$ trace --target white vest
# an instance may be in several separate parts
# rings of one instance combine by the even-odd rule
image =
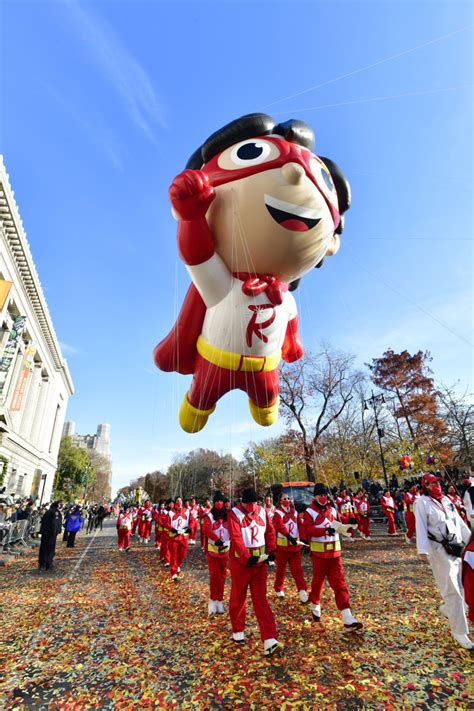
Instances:
[[[189,527],[189,510],[182,508],[180,513],[178,514],[176,510],[174,509],[168,512],[168,516],[170,521],[171,527],[178,530],[184,528]]]
[[[130,514],[127,515],[123,514],[118,516],[117,523],[120,529],[121,528],[126,527],[127,530],[131,530],[132,526],[132,518]]]
[[[265,546],[266,514],[264,507],[257,506],[257,516],[263,521],[263,525],[252,519],[250,525],[246,526],[242,525],[246,514],[236,507],[235,506],[232,510],[240,522],[242,537],[244,544],[247,548],[261,548]]]
[[[211,512],[209,512],[206,514],[210,520],[211,524],[213,528],[213,531],[218,538],[225,544],[226,544],[230,541],[228,528],[223,526],[223,522],[222,519],[215,519]],[[214,528],[214,524],[216,521],[220,524],[218,528]],[[213,540],[209,539],[209,543],[214,544]]]
[[[330,510],[330,514],[331,518],[324,516],[324,519],[317,523],[318,527],[324,528],[329,527],[333,527],[333,521],[337,518],[337,514],[336,510],[331,507]],[[339,541],[339,534],[336,532],[333,536],[325,535],[318,537],[311,537],[311,541],[323,542],[325,543],[330,542],[334,542]],[[306,511],[311,517],[314,523],[316,522],[316,518],[318,518],[321,514],[309,507]]]
[[[299,532],[297,520],[297,515],[294,511],[290,514],[293,517],[290,521],[282,522],[287,534],[298,540],[299,538]],[[275,510],[274,515],[279,515],[283,519],[287,513],[277,508]],[[277,538],[287,540],[282,534],[278,532],[277,534]]]

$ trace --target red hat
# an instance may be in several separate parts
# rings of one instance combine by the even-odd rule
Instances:
[[[436,483],[440,481],[440,478],[431,473],[424,473],[422,477],[422,484],[425,488],[432,484]]]

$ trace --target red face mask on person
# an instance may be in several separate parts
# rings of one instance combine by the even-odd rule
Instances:
[[[257,503],[255,502],[251,502],[243,504],[244,508],[247,513],[252,513],[256,510],[257,506]]]
[[[436,499],[441,499],[443,495],[443,492],[440,484],[431,484],[429,488],[429,492],[432,497]]]
[[[315,497],[317,502],[322,506],[325,506],[328,502],[328,497],[326,496],[319,496]]]
[[[224,502],[222,501],[216,501],[214,504],[214,508],[218,510],[222,509],[224,506]]]
[[[225,508],[228,509],[232,508],[231,507],[231,503],[230,502],[226,502],[225,504]]]
[[[283,507],[286,509],[288,509],[290,507],[291,503],[292,502],[288,499],[283,499],[281,502]]]
[[[182,501],[178,499],[175,503],[175,508],[177,509],[181,509],[182,507]]]

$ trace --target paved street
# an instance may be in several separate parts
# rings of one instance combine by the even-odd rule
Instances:
[[[104,531],[88,537],[81,532],[75,550],[67,549],[59,538],[55,572],[37,572],[35,555],[28,554],[10,568],[1,570],[2,630],[2,665],[6,670],[5,682],[0,689],[0,705],[4,708],[132,709],[163,708],[324,708],[329,705],[344,709],[410,707],[423,708],[469,707],[468,675],[473,672],[472,656],[452,643],[447,627],[437,612],[439,602],[427,567],[417,561],[413,547],[406,546],[401,536],[394,540],[380,538],[370,542],[358,541],[345,545],[343,558],[354,613],[366,624],[363,636],[350,638],[343,636],[330,590],[324,592],[322,625],[310,621],[308,607],[301,606],[289,580],[284,601],[275,600],[270,572],[269,591],[284,648],[279,658],[264,659],[254,616],[248,614],[248,642],[242,648],[231,643],[228,615],[207,619],[208,581],[204,557],[199,548],[192,548],[179,583],[171,583],[168,572],[159,566],[156,549],[135,544],[129,554],[116,553],[114,523],[106,520]],[[304,560],[309,581],[309,560]]]

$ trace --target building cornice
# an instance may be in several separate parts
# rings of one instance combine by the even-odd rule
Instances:
[[[3,156],[0,155],[0,223],[3,228],[11,255],[20,276],[24,288],[53,360],[55,367],[63,372],[70,394],[74,394],[74,387],[67,363],[63,357],[44,295],[43,290],[34,263],[23,225],[3,160]]]

